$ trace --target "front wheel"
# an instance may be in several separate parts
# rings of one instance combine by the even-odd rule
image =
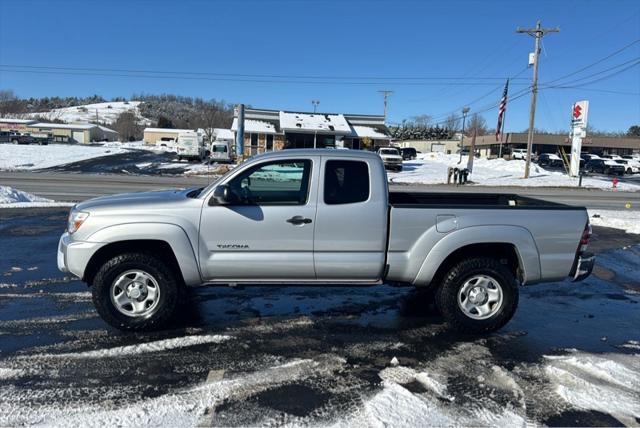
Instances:
[[[162,261],[151,254],[141,253],[126,253],[109,259],[99,270],[94,279],[92,290],[93,303],[103,320],[117,329],[133,331],[161,329],[170,322],[178,306],[178,297],[180,288],[179,281],[173,271]]]
[[[436,294],[436,303],[440,311],[449,325],[456,330],[463,333],[488,333],[496,331],[505,325],[514,315],[518,302],[518,284],[513,274],[506,266],[491,258],[472,258],[460,262],[453,266],[446,275]]]

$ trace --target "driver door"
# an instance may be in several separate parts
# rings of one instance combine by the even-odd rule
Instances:
[[[314,228],[316,218],[317,180],[320,158],[312,156],[293,160],[268,160],[250,167],[221,184],[228,185],[230,203],[223,205],[205,205],[201,217],[200,236],[204,247],[201,256],[201,264],[206,281],[286,280],[315,280],[313,253]]]

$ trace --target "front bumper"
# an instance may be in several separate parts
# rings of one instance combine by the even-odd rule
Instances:
[[[588,277],[592,273],[595,263],[595,257],[592,253],[587,253],[582,255],[578,256],[577,261],[575,266],[575,270],[572,276],[573,277],[572,281],[577,282],[581,281]]]
[[[101,243],[78,241],[74,241],[72,237],[69,233],[65,232],[61,237],[59,241],[57,253],[57,264],[59,270],[66,273],[68,272],[80,278],[83,278],[85,269],[93,255],[105,244]]]

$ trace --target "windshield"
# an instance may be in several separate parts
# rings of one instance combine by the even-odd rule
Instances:
[[[225,145],[215,145],[212,147],[212,151],[215,153],[226,153],[227,151],[227,146]]]
[[[399,155],[399,153],[397,149],[381,149],[380,152],[380,154],[389,155]]]

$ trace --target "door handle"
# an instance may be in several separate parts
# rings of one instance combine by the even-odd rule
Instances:
[[[299,225],[308,224],[312,222],[312,220],[308,218],[304,218],[304,217],[298,215],[286,220],[286,222],[290,223],[294,225]]]

